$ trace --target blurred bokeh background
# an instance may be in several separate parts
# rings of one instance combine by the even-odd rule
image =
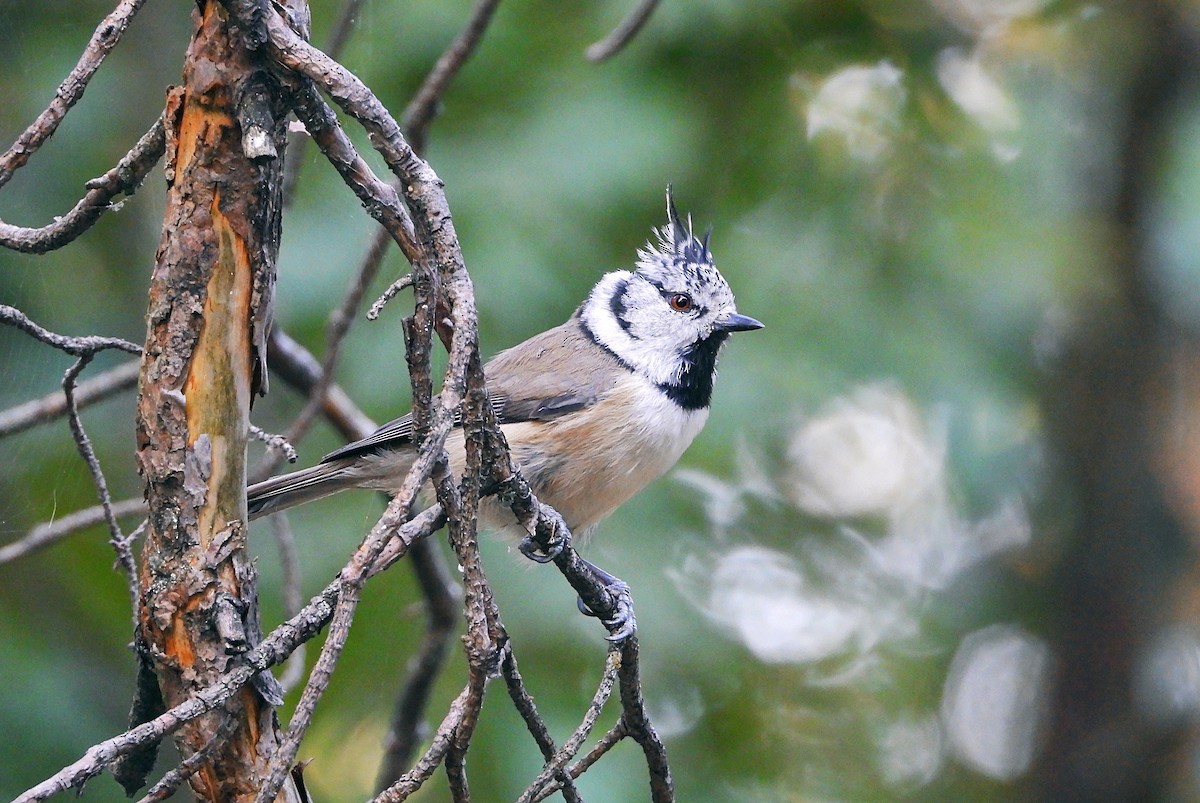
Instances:
[[[446,187],[476,291],[487,355],[566,319],[602,271],[626,267],[661,217],[666,184],[700,227],[713,223],[713,250],[744,311],[768,324],[726,348],[709,424],[678,468],[607,520],[583,553],[634,587],[649,705],[669,750],[681,801],[1200,799],[1195,724],[1200,708],[1200,598],[1196,594],[1200,283],[1200,96],[1196,81],[1200,9],[1194,2],[1009,0],[666,0],[627,51],[598,66],[582,55],[630,10],[626,2],[511,0],[445,99],[426,152]],[[127,597],[102,526],[0,569],[0,796],[14,796],[124,727],[133,680]],[[0,194],[0,217],[37,226],[70,209],[86,180],[107,170],[151,123],[182,66],[190,3],[148,3],[57,135]],[[316,800],[354,802],[370,795],[391,705],[423,625],[414,581],[403,563],[368,586],[347,651],[301,753]],[[74,245],[40,258],[0,251],[0,298],[56,332],[144,338],[145,292],[162,222],[162,171]],[[525,677],[559,739],[577,723],[600,675],[605,643],[558,575],[490,541],[484,553]],[[327,316],[357,268],[376,225],[311,147],[284,228],[276,321],[319,355]],[[49,100],[110,4],[94,0],[0,1],[0,146],[8,146]],[[470,2],[366,0],[342,59],[398,114],[469,12]],[[0,543],[96,501],[94,491],[63,420],[0,440]],[[336,380],[379,422],[407,410],[399,303],[351,330]],[[307,597],[326,584],[383,506],[366,493],[341,495],[293,513]],[[501,691],[494,688],[469,756],[477,800],[513,799],[540,766],[540,757]],[[70,361],[8,328],[0,330],[0,410],[54,391]],[[131,391],[83,413],[116,499],[137,497]],[[639,750],[627,744],[588,773],[579,787],[590,801],[644,800],[647,781]],[[254,526],[267,629],[281,618],[279,563],[269,525]],[[304,401],[279,382],[253,413],[262,428],[278,432]],[[439,682],[431,712],[439,717],[465,676],[457,654]],[[339,444],[323,424],[299,446],[304,465]],[[314,41],[325,41],[339,4],[313,2]],[[86,800],[121,799],[107,776],[88,785]],[[393,252],[374,291],[405,268]],[[418,799],[447,799],[440,781]],[[89,372],[121,362],[105,354]]]

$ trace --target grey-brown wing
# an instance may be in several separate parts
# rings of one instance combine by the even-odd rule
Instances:
[[[615,359],[594,345],[579,325],[576,317],[496,356],[485,367],[492,409],[501,424],[535,421],[548,421],[593,405],[609,392],[626,369]],[[368,437],[346,445],[326,455],[321,463],[410,446],[412,439],[412,416],[408,414],[385,424]],[[455,426],[461,425],[461,412],[455,411]]]
[[[604,398],[628,370],[612,355],[596,345],[575,316],[566,322],[497,355],[485,367],[489,390],[504,401],[498,413],[503,423],[531,420],[547,421],[587,408]]]
[[[412,414],[408,413],[383,425],[367,437],[341,447],[325,455],[320,462],[325,463],[348,457],[355,457],[385,449],[399,448],[410,443],[412,438]]]
[[[413,422],[411,412],[383,425],[367,437],[343,446],[324,456],[320,462],[326,463],[345,458],[352,458],[385,450],[402,448],[412,443]],[[503,399],[490,395],[489,397],[495,414],[500,418]],[[454,412],[454,427],[461,426],[461,411]]]

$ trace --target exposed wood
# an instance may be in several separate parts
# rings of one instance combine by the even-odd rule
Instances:
[[[237,111],[251,91],[257,104],[272,94],[258,91],[266,77],[217,2],[201,2],[195,16],[195,33],[187,55],[183,85],[170,91],[166,118],[168,199],[162,237],[149,295],[148,328],[139,399],[137,427],[139,467],[145,482],[150,515],[143,565],[140,626],[154,662],[166,707],[175,706],[217,680],[237,656],[260,641],[253,565],[245,551],[245,452],[251,400],[265,380],[261,369],[280,228],[281,163],[261,141],[263,120],[273,121],[269,134],[276,155],[284,152],[283,108],[255,109],[255,147],[246,147]],[[238,720],[230,735],[188,781],[204,801],[253,799],[261,773],[277,742],[271,681],[245,687],[224,706]],[[181,728],[175,738],[185,757],[207,747],[220,728],[224,714],[218,710]],[[288,783],[278,799],[299,799]]]

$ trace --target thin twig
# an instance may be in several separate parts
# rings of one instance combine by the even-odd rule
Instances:
[[[358,153],[343,130],[334,113],[310,83],[299,86],[293,97],[293,110],[327,159],[359,198],[368,213],[382,224],[410,262],[420,261],[422,252],[415,239],[413,224],[406,208],[401,204],[396,188],[381,180]]]
[[[174,795],[181,785],[204,765],[221,745],[235,730],[238,724],[238,718],[227,715],[207,742],[198,750],[186,758],[176,767],[169,771],[147,791],[146,795],[140,799],[137,803],[158,803]]]
[[[62,383],[69,424],[75,443],[91,474],[110,534],[110,542],[127,577],[131,598],[131,606],[136,626],[136,613],[138,597],[137,567],[130,548],[130,542],[121,531],[103,472],[81,421],[74,399],[76,383],[79,375],[99,350],[116,349],[140,355],[142,348],[122,339],[96,336],[71,337],[54,333],[35,323],[18,309],[0,304],[0,322],[17,328],[39,341],[72,355],[78,359],[65,372]]]
[[[106,522],[106,512],[103,506],[96,505],[34,526],[23,538],[0,547],[0,565],[11,562],[56,543],[71,535],[98,524]],[[146,515],[146,505],[141,497],[123,500],[112,504],[111,509],[118,519]]]
[[[116,349],[135,354],[141,354],[142,350],[140,346],[119,338],[95,336],[74,337],[56,334],[38,325],[16,308],[6,305],[0,305],[0,322],[17,328],[38,340],[76,357],[92,355],[101,350]]]
[[[395,783],[409,765],[421,739],[421,725],[435,682],[445,661],[451,636],[454,631],[461,594],[450,575],[437,543],[428,538],[414,543],[408,557],[422,591],[427,614],[426,629],[420,645],[408,664],[405,679],[395,705],[380,767],[377,790],[381,791]]]
[[[296,462],[298,456],[295,448],[287,436],[267,432],[252,423],[249,427],[249,435],[253,438],[266,444],[272,450],[278,453],[290,463]]]
[[[468,710],[478,708],[482,702],[485,684],[473,674],[468,684],[450,705],[431,742],[430,746],[410,771],[400,778],[391,786],[372,799],[371,803],[402,803],[428,780],[443,760],[451,745],[456,731]]]
[[[123,756],[143,745],[161,740],[192,720],[218,707],[235,694],[258,673],[269,669],[287,658],[301,644],[315,637],[331,619],[342,584],[336,580],[329,584],[295,616],[278,626],[253,649],[241,656],[240,662],[214,682],[186,701],[145,723],[90,747],[81,758],[15,799],[14,803],[36,803],[68,789],[78,788]],[[413,541],[427,537],[445,523],[441,507],[435,504],[419,514],[395,532],[367,574],[371,576],[387,569],[403,556]]]
[[[132,19],[146,0],[123,0],[97,27],[75,66],[56,90],[54,98],[47,107],[0,158],[0,188],[7,183],[15,171],[25,165],[29,159],[53,134],[70,109],[82,96],[89,82],[108,54],[116,46]]]
[[[597,743],[593,748],[578,761],[568,767],[565,771],[566,775],[572,779],[577,779],[617,744],[628,735],[624,720],[620,719]],[[539,803],[560,790],[559,783],[555,780],[542,789],[533,799],[533,803]]]
[[[281,511],[270,517],[273,532],[277,545],[282,576],[281,585],[282,605],[285,617],[289,618],[296,615],[302,606],[301,587],[301,567],[298,559],[295,541],[289,522],[286,511]],[[305,645],[301,644],[289,658],[278,680],[285,692],[293,688],[303,676],[305,665]]]
[[[67,403],[69,425],[79,452],[89,469],[110,535],[109,543],[116,553],[118,562],[125,572],[130,595],[132,624],[136,630],[139,592],[138,569],[128,540],[123,534],[112,506],[112,499],[102,470],[90,440],[85,431],[74,401],[75,382],[79,374],[93,358],[93,352],[80,355],[74,364],[65,372],[62,384]]]
[[[456,553],[463,574],[464,610],[468,626],[463,642],[468,662],[468,675],[473,686],[477,685],[481,690],[477,705],[465,707],[454,731],[444,760],[444,764],[453,803],[470,803],[471,798],[466,771],[466,754],[478,721],[482,705],[482,693],[489,681],[498,674],[498,666],[508,646],[507,637],[499,620],[499,613],[480,561],[476,532],[477,519],[479,462],[478,455],[473,453],[468,439],[467,463],[463,473],[462,491],[454,486],[453,479],[444,465],[438,467],[435,485],[438,498],[447,509],[450,542]],[[469,421],[473,417],[468,404],[463,417]]]
[[[623,49],[645,25],[659,4],[659,0],[640,0],[638,6],[612,31],[603,39],[589,46],[585,52],[586,58],[594,62],[601,62],[615,55]]]
[[[453,80],[477,49],[501,0],[478,0],[464,27],[443,52],[402,114],[400,125],[414,151],[419,154],[424,152],[428,139],[429,130],[441,107],[441,99]],[[405,275],[390,285],[371,307],[367,315],[369,320],[376,320],[384,305],[401,290],[412,285],[412,277]],[[382,234],[376,234],[367,259],[381,261],[386,253],[388,241]]]
[[[363,0],[345,0],[342,6],[326,47],[326,52],[333,58],[338,58],[348,39],[359,9]],[[290,207],[293,201],[308,142],[308,138],[300,138],[294,150],[290,155],[285,170],[283,191],[284,205]]]
[[[164,124],[161,116],[117,164],[101,176],[86,182],[87,192],[68,213],[39,228],[17,226],[0,220],[0,245],[20,252],[41,254],[54,250],[71,242],[86,231],[108,210],[115,207],[110,203],[117,195],[132,195],[165,152],[166,141]]]
[[[642,748],[650,775],[651,800],[655,803],[667,803],[674,800],[674,788],[665,748],[646,712],[640,679],[639,643],[636,634],[621,644],[621,661],[619,675],[619,686],[623,712],[622,720],[629,734]]]
[[[411,274],[405,274],[391,284],[377,299],[371,306],[366,316],[369,320],[373,321],[377,319],[385,305],[396,295],[404,289],[413,285],[413,278]],[[387,241],[383,240],[385,246]]]
[[[401,126],[410,144],[417,153],[423,153],[427,140],[428,130],[440,107],[442,97],[453,79],[475,52],[486,31],[500,0],[478,0],[464,27],[441,55],[417,92],[404,111],[401,117]]]
[[[408,519],[417,494],[429,475],[436,453],[424,450],[418,457],[400,489],[384,513],[339,574],[337,602],[325,642],[289,724],[288,730],[271,759],[268,772],[255,799],[260,803],[273,801],[293,765],[299,746],[316,706],[324,692],[344,647],[363,586],[393,533]],[[442,444],[449,429],[450,418],[446,417],[446,423],[438,431]],[[430,439],[435,448],[442,448],[436,436]]]
[[[554,741],[544,720],[539,713],[519,671],[514,652],[510,649],[501,665],[501,669],[510,697],[547,762],[552,761],[557,751]],[[554,773],[554,778],[562,789],[564,798],[569,803],[581,803],[581,798],[572,780],[565,772],[559,770]]]
[[[21,432],[40,424],[49,422],[67,413],[66,396],[59,390],[42,397],[0,412],[0,438]],[[140,369],[140,360],[133,360],[78,383],[75,388],[74,397],[76,409],[81,410],[89,405],[106,399],[118,393],[136,386]]]
[[[528,786],[518,803],[531,803],[540,789],[554,778],[558,778],[559,784],[569,783],[563,769],[578,752],[594,727],[617,682],[620,665],[621,654],[619,648],[613,648],[609,651],[602,677],[597,689],[581,723],[563,745],[548,761],[544,769]]]

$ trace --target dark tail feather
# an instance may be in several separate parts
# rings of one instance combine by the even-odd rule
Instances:
[[[251,486],[247,490],[248,515],[251,520],[356,486],[356,481],[344,472],[345,464],[339,461],[328,463],[320,463],[310,468],[269,479]]]

